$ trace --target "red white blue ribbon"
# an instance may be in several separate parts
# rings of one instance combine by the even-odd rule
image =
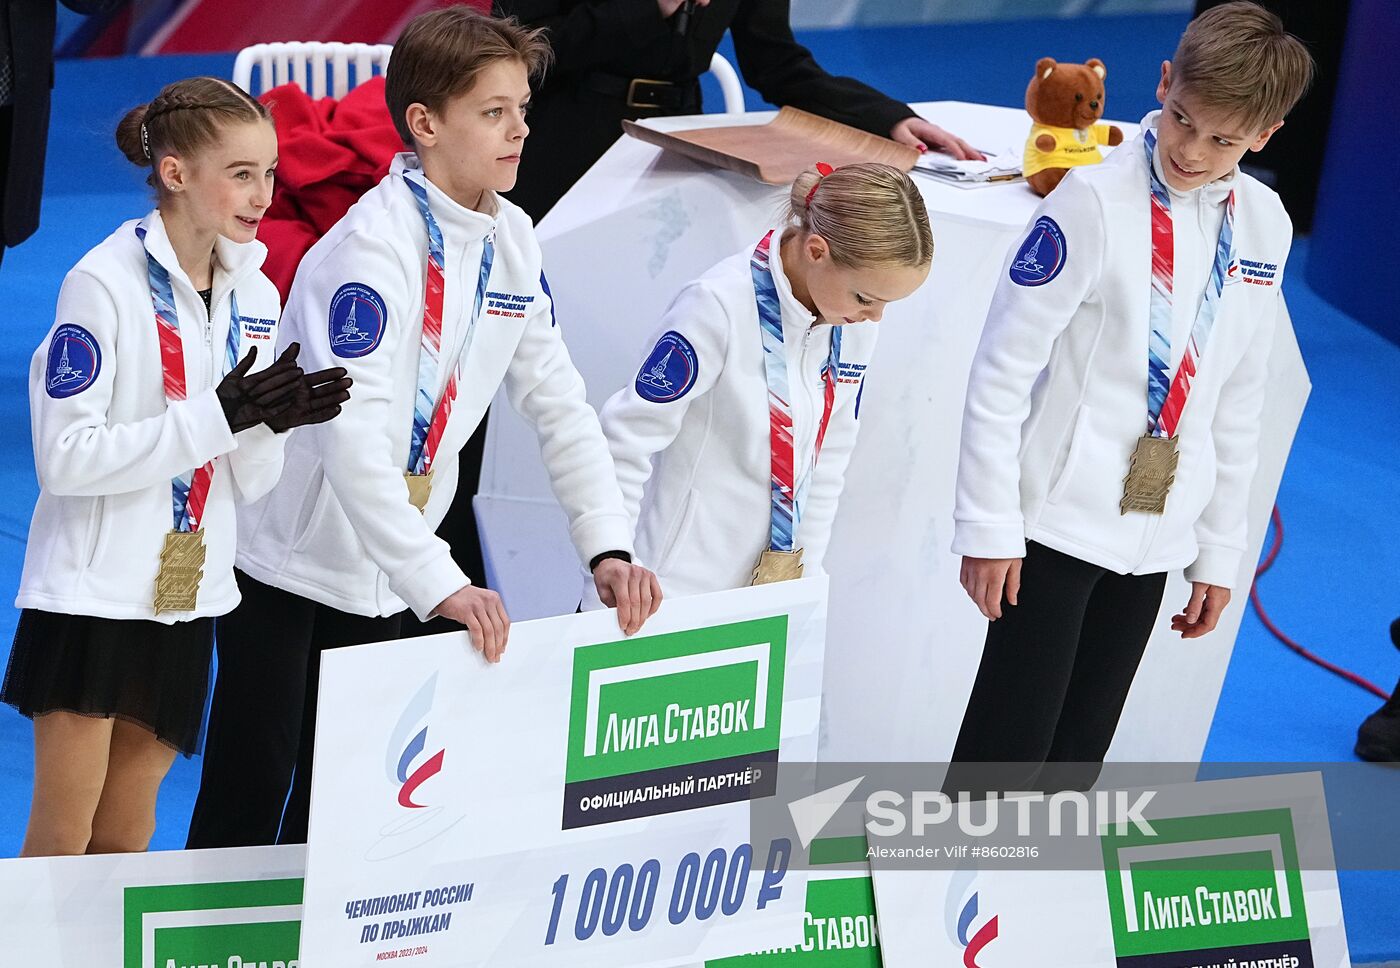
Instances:
[[[148,279],[158,333],[166,398],[170,401],[183,401],[188,395],[181,332],[169,273],[146,248]],[[172,479],[172,501],[173,527],[175,531],[190,532],[200,529],[214,470],[211,460],[200,467]],[[238,364],[240,343],[240,320],[235,293],[230,291],[231,318],[225,345],[225,367],[222,376]],[[144,220],[136,228],[136,233],[145,248],[147,225]]]
[[[431,470],[458,391],[459,378],[470,348],[483,306],[489,278],[494,259],[494,238],[490,234],[484,239],[473,308],[468,321],[466,334],[445,388],[435,405],[433,397],[440,378],[443,301],[445,288],[445,261],[443,237],[429,206],[427,186],[421,173],[411,169],[402,173],[423,216],[428,236],[428,254],[425,287],[425,299],[411,441],[407,467],[412,474],[427,475]]]
[[[764,362],[768,391],[771,463],[770,492],[772,507],[769,550],[789,552],[793,550],[795,525],[800,518],[810,471],[799,488],[794,486],[795,468],[792,409],[786,363],[780,303],[771,270],[770,246],[773,234],[771,229],[759,242],[751,258],[751,273],[764,352]],[[841,331],[839,326],[832,326],[829,355],[823,366],[824,403],[817,433],[812,469],[816,467],[834,406],[836,385],[839,374]]]
[[[1226,273],[1233,255],[1233,232],[1236,202],[1233,190],[1228,196],[1209,279],[1181,360],[1174,377],[1167,376],[1171,353],[1170,333],[1171,329],[1174,267],[1174,227],[1172,222],[1170,193],[1157,174],[1153,161],[1156,136],[1149,130],[1144,138],[1151,193],[1151,297],[1149,315],[1150,331],[1148,357],[1148,432],[1157,437],[1174,437],[1218,311]]]

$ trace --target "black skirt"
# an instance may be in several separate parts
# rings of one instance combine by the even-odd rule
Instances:
[[[213,618],[201,618],[169,625],[145,620],[120,620],[25,609],[21,613],[0,698],[29,718],[58,710],[96,717],[121,719],[149,729],[162,742],[188,757],[199,753],[209,693],[214,627]]]

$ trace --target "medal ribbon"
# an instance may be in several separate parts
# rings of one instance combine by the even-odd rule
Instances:
[[[792,413],[789,392],[780,303],[771,270],[770,247],[773,234],[771,229],[757,245],[751,258],[751,272],[762,339],[769,404],[771,468],[770,492],[772,507],[769,550],[789,552],[793,550],[795,521],[800,520],[800,510],[811,475],[810,471],[799,488],[794,487],[795,466]],[[818,428],[812,466],[813,471],[819,457],[834,406],[836,385],[839,374],[841,331],[839,326],[833,326],[829,354],[823,366],[824,405]]]
[[[158,333],[165,393],[168,401],[181,401],[187,399],[188,389],[185,372],[182,339],[169,273],[146,248],[149,283]],[[200,529],[215,466],[211,460],[198,468],[172,478],[172,498],[173,530],[191,533]],[[225,365],[222,376],[238,363],[240,343],[240,320],[235,293],[230,290],[231,317],[225,347]],[[145,246],[147,228],[144,220],[135,230]]]
[[[410,474],[425,475],[430,472],[456,397],[461,370],[470,348],[483,305],[494,257],[494,233],[483,239],[483,249],[473,307],[466,334],[442,396],[434,406],[433,396],[440,375],[443,301],[445,288],[445,262],[443,238],[439,226],[429,208],[427,187],[421,172],[410,169],[402,173],[423,217],[428,235],[428,254],[425,287],[425,301],[408,468]]]
[[[1207,285],[1175,377],[1167,377],[1171,354],[1170,333],[1171,329],[1174,267],[1174,228],[1172,220],[1170,194],[1152,165],[1156,135],[1150,130],[1145,133],[1144,142],[1150,179],[1152,261],[1151,296],[1149,316],[1150,332],[1148,355],[1148,432],[1157,438],[1174,436],[1214,323],[1232,251],[1236,199],[1233,191],[1229,194]]]

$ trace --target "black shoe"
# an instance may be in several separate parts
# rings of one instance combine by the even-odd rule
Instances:
[[[1400,682],[1396,687],[1391,696],[1381,708],[1367,718],[1358,729],[1358,738],[1354,750],[1357,756],[1365,760],[1376,762],[1400,762]],[[1400,619],[1395,619],[1390,628],[1391,641],[1400,649]]]

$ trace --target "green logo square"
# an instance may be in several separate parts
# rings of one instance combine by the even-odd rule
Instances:
[[[1281,950],[1298,941],[1307,949],[1308,927],[1291,813],[1286,808],[1153,820],[1154,837],[1134,828],[1123,834],[1101,834],[1107,891],[1116,952],[1121,965],[1169,963],[1153,956],[1227,950]]]
[[[218,883],[163,885],[125,888],[124,895],[124,968],[187,968],[192,965],[237,965],[291,968],[298,960],[303,881],[299,878]]]
[[[747,777],[749,764],[776,762],[780,739],[788,624],[786,614],[705,628],[577,648],[574,653],[566,774],[564,824],[566,828],[747,798],[754,785]]]

